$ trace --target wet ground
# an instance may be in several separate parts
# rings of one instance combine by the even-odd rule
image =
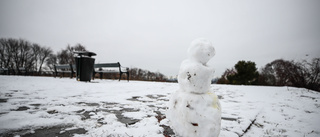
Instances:
[[[84,109],[75,112],[76,115],[80,115],[83,121],[93,118],[90,116],[93,116],[99,112],[103,112],[112,113],[116,116],[118,121],[126,125],[126,126],[133,125],[142,119],[137,119],[126,117],[122,114],[128,112],[138,112],[140,109],[128,108],[123,105],[125,104],[121,104],[113,102],[88,103],[86,102],[79,102],[77,104],[81,106],[92,107],[94,111],[87,111]],[[23,129],[15,131],[7,131],[4,133],[0,134],[1,137],[13,137],[17,136],[24,137],[68,137],[73,136],[76,134],[84,134],[88,132],[83,128],[78,128],[74,125],[56,125],[51,127],[39,127],[35,129],[33,127],[29,129]],[[164,112],[166,108],[162,107],[158,107],[154,105],[152,105],[152,101],[147,101],[143,100],[141,96],[133,96],[132,98],[126,99],[130,101],[135,101],[145,103],[149,103],[151,104],[146,106],[154,108],[156,115],[155,117],[157,118],[159,123],[165,118]],[[16,109],[10,111],[26,111],[30,109],[38,110],[43,104],[29,104],[29,106],[21,106]],[[165,136],[172,136],[175,134],[170,127],[166,125],[159,125],[164,129],[162,134]],[[168,101],[165,97],[164,95],[145,95],[152,100],[157,100]],[[107,124],[104,120],[104,118],[100,118],[95,120],[98,122],[96,123],[100,125]],[[60,112],[56,110],[48,110],[47,113],[54,115],[59,115]],[[1,98],[0,103],[5,103],[10,99],[6,98]],[[119,109],[112,109],[116,107]],[[7,113],[0,113],[2,115]],[[153,117],[152,115],[147,117]]]
[[[77,135],[94,136],[173,136],[174,134],[168,125],[169,121],[165,117],[166,105],[169,99],[169,95],[179,88],[178,84],[166,83],[141,82],[135,81],[128,82],[108,81],[100,81],[93,83],[83,83],[75,81],[72,79],[57,79],[41,77],[8,77],[0,76],[0,136],[8,137],[17,136],[25,137],[32,136],[60,136],[64,137]],[[313,136],[317,137],[320,135],[319,126],[320,93],[299,88],[282,87],[244,86],[218,85],[212,86],[214,91],[219,97],[222,108],[222,117],[220,137],[259,136]]]

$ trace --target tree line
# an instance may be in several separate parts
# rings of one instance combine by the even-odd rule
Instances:
[[[74,63],[73,52],[75,50],[85,50],[85,47],[80,44],[73,46],[68,45],[66,49],[63,49],[55,54],[54,54],[52,49],[49,47],[42,46],[36,43],[33,43],[23,39],[1,38],[0,41],[0,68],[8,68],[12,74],[21,74],[21,69],[19,68],[24,68],[28,72],[32,73],[34,75],[41,74],[47,71],[53,70],[53,65],[58,64],[65,64]]]
[[[1,38],[0,41],[0,67],[3,68],[7,68],[13,70],[12,74],[13,73],[16,74],[20,74],[21,73],[19,68],[24,68],[28,71],[32,71],[41,73],[42,70],[47,58],[51,55],[53,51],[50,47],[45,47],[38,45],[40,44],[32,43],[31,42],[21,39],[14,39],[8,38],[10,39]]]
[[[248,85],[256,85],[279,86],[286,86],[301,87],[313,90],[320,91],[320,58],[314,58],[309,62],[304,60],[300,62],[291,61],[280,59],[275,60],[267,64],[258,71],[254,62],[248,61],[240,61],[232,68],[225,71],[222,76],[218,79],[217,84],[225,84]]]
[[[50,75],[54,69],[54,65],[59,64],[75,64],[74,51],[87,51],[86,47],[80,44],[77,44],[73,46],[67,45],[65,49],[62,49],[55,54],[50,47],[42,46],[36,43],[33,43],[23,39],[1,38],[0,41],[0,68],[6,68],[10,70],[10,74],[21,75],[22,73],[20,68],[24,68],[30,75]],[[165,81],[167,80],[165,76],[159,72],[153,72],[146,70],[138,68],[131,68],[129,71],[131,81],[132,80],[157,81]],[[120,77],[115,74],[106,74],[106,78],[111,78],[111,79]]]
[[[169,80],[166,77],[166,76],[159,72],[152,72],[148,70],[145,70],[140,68],[136,68],[134,67],[129,69],[129,76],[130,80],[148,81],[155,81],[162,82],[166,82]],[[110,79],[119,79],[119,74],[115,73],[103,73],[103,78]],[[122,75],[121,79],[125,80],[127,76],[126,75]],[[100,76],[100,74],[97,74],[97,76]]]
[[[152,72],[148,70],[144,70],[139,68],[131,68],[129,72],[130,76],[130,79],[135,80],[152,81],[163,81],[161,82],[167,81],[167,79],[165,75],[159,72]]]

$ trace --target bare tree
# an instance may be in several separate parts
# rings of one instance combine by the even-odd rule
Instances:
[[[77,44],[73,47],[71,48],[73,52],[74,51],[87,51],[85,47],[86,46],[84,46],[79,43]]]
[[[320,58],[314,58],[311,63],[308,63],[307,62],[309,71],[308,75],[307,73],[308,78],[307,82],[308,81],[307,85],[309,89],[311,89],[315,90],[320,91]]]
[[[280,59],[279,59],[267,64],[264,68],[261,69],[260,78],[260,84],[263,83],[266,85],[285,86],[303,87],[314,90],[320,91],[320,58],[314,58],[310,64],[306,61],[300,62],[288,61]]]
[[[58,60],[57,55],[53,54],[50,54],[46,61],[46,65],[48,66],[50,70],[53,70],[54,69],[54,65],[57,64],[58,64]]]
[[[65,48],[67,49],[64,49],[57,53],[57,57],[59,65],[60,64],[75,64],[74,55],[74,51],[86,51],[85,47],[83,45],[79,44],[75,45],[77,46],[72,47],[69,45]]]
[[[11,48],[11,52],[13,53],[13,57],[14,67],[15,70],[18,74],[21,73],[19,69],[21,67],[23,67],[27,69],[28,70],[32,69],[32,67],[34,62],[33,61],[31,47],[31,43],[22,39],[17,40],[13,39],[9,39],[9,43]]]
[[[41,47],[39,47],[41,46],[37,44],[33,44],[32,47],[33,54],[33,58],[35,62],[33,70],[34,69],[36,72],[38,69],[38,61],[40,60],[38,60],[40,52]]]
[[[15,74],[17,74],[21,73],[19,68],[25,68],[25,71],[37,71],[41,72],[41,70],[46,59],[52,52],[53,51],[49,48],[40,46],[39,44],[34,44],[28,41],[21,39],[13,39],[11,38],[7,39],[4,38],[0,39],[0,63],[1,67],[10,68],[8,69],[14,70]]]
[[[47,47],[42,47],[41,49],[40,47],[40,52],[39,56],[40,66],[38,71],[41,75],[42,67],[43,65],[46,60],[53,52],[51,48]]]
[[[11,51],[10,50],[10,45],[8,39],[6,39],[2,38],[1,40],[0,38],[0,53],[1,53],[0,55],[1,67],[8,68],[10,68],[10,63],[12,60],[12,56],[13,56]]]
[[[167,80],[165,76],[165,75],[161,74],[163,73],[157,72],[152,72],[148,70],[144,70],[139,68],[131,68],[130,71],[130,79],[132,80],[136,80],[153,81],[165,81]]]
[[[228,80],[228,76],[232,76],[236,74],[237,73],[235,69],[233,68],[231,69],[227,69],[223,74],[221,77],[221,78],[218,79],[217,83],[220,84],[229,84],[230,82]]]

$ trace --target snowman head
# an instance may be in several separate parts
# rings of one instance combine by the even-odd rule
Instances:
[[[195,61],[203,64],[204,66],[215,54],[215,50],[211,42],[208,40],[204,38],[199,38],[192,41],[191,45],[188,50],[188,54],[189,58]]]

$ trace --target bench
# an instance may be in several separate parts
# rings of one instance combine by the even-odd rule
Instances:
[[[54,77],[57,77],[58,74],[62,73],[62,76],[64,76],[64,73],[70,73],[70,78],[73,78],[73,76],[75,73],[74,69],[74,65],[70,64],[62,64],[60,65],[54,65]],[[60,77],[61,79],[61,76]]]
[[[5,75],[9,75],[10,73],[9,69],[7,68],[0,68],[0,74]]]
[[[26,68],[22,67],[19,67],[18,69],[20,74],[22,75],[23,73],[26,77],[27,74],[27,72]]]
[[[98,73],[99,73],[100,77],[101,80],[103,76],[103,73],[120,73],[119,82],[121,79],[121,77],[124,72],[127,76],[127,80],[129,81],[129,69],[130,68],[122,67],[119,62],[115,63],[104,63],[94,64],[93,77],[94,79],[95,74]],[[103,70],[103,68],[119,68],[119,71],[113,71],[107,70]],[[98,68],[98,70],[95,69]]]
[[[9,68],[0,68],[0,74],[4,75],[8,75],[12,74],[16,75],[20,75],[24,74],[26,77],[27,73],[27,72],[26,68],[22,67],[20,67],[16,70]]]

